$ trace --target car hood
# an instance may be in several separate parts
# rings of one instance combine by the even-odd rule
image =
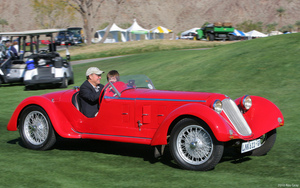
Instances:
[[[175,91],[159,90],[141,89],[137,89],[136,96],[134,97],[138,99],[153,100],[173,101],[177,101],[196,102],[202,102],[206,103],[207,102],[209,103],[217,99],[222,100],[227,97],[226,95],[214,93],[200,92],[180,91]],[[132,96],[130,93],[125,92],[121,97],[127,97]]]

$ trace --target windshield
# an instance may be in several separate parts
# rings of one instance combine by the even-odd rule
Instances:
[[[143,88],[150,89],[155,89],[155,88],[151,80],[145,75],[129,75],[127,76],[120,76],[120,80],[114,83],[110,83],[108,84],[106,83],[107,86],[105,87],[109,88],[109,92],[107,89],[106,93],[106,96],[120,96],[123,91],[129,89]]]

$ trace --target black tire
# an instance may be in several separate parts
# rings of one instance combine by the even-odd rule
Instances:
[[[207,36],[207,40],[210,41],[214,41],[214,35],[212,33],[208,33]]]
[[[224,151],[224,146],[222,142],[217,141],[212,132],[206,124],[202,123],[200,124],[197,120],[186,118],[179,121],[175,126],[171,133],[170,142],[170,151],[173,158],[178,164],[181,168],[189,170],[204,171],[210,170],[214,168],[218,163],[221,159]]]
[[[55,144],[56,140],[56,135],[50,120],[47,114],[44,109],[39,106],[33,105],[34,106],[29,106],[25,108],[21,114],[20,118],[19,129],[20,135],[25,146],[30,149],[37,150],[46,150],[50,148]]]
[[[265,155],[270,151],[274,144],[276,140],[276,134],[277,136],[276,129],[275,129],[273,130],[272,130],[264,135],[260,138],[261,140],[261,145],[262,143],[261,147],[258,148],[252,151],[250,155],[253,156],[261,156]]]
[[[229,37],[228,35],[229,41],[233,41],[234,40],[234,36],[233,35],[229,35]]]
[[[68,78],[67,80],[66,76],[64,76],[63,80],[60,86],[60,88],[67,88],[68,86]]]

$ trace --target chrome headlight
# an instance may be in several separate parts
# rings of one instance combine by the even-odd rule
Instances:
[[[245,95],[242,100],[242,105],[245,110],[249,110],[251,108],[252,104],[252,100],[250,96],[249,95]]]
[[[223,109],[222,106],[222,102],[220,100],[216,100],[213,104],[213,108],[216,112],[220,114],[221,113]]]

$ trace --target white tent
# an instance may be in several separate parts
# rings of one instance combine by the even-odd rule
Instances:
[[[279,35],[284,34],[282,32],[278,31],[271,31],[269,34],[269,36]]]
[[[134,19],[134,23],[127,29],[126,28],[127,34],[127,41],[133,40],[135,35],[135,40],[140,40],[140,35],[145,35],[145,39],[147,40],[148,38],[147,34],[149,33],[149,30],[143,28],[137,23],[136,19]]]
[[[119,31],[121,34],[121,40],[122,42],[126,42],[126,36],[125,38],[126,30],[119,27],[114,23],[113,24],[110,29],[109,34],[105,41],[103,42],[106,43],[111,43],[118,42],[118,37]],[[105,33],[109,26],[108,25],[105,29],[96,31],[96,34],[98,34],[98,37],[92,42],[96,42],[95,43],[100,41],[103,37]]]
[[[197,34],[196,30],[201,29],[199,28],[194,28],[190,29],[181,33],[181,38],[183,39],[187,39],[191,38],[192,39],[193,38],[192,34]]]
[[[162,39],[164,38],[164,34],[168,34],[174,32],[171,30],[161,26],[156,26],[158,27],[155,27],[151,29],[150,30],[150,34],[149,39],[155,39],[157,38]],[[158,35],[158,37],[155,36]]]
[[[253,30],[244,34],[246,34],[246,36],[251,37],[265,37],[269,36],[255,30]]]

